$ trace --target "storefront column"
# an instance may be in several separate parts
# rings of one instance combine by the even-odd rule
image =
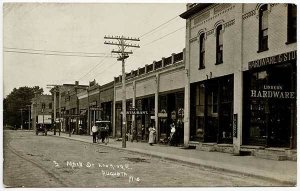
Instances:
[[[113,133],[113,138],[117,137],[116,136],[116,118],[115,120],[116,116],[116,92],[115,83],[115,79],[114,81],[114,88],[113,95],[114,93],[113,98],[113,109],[112,113],[113,111],[113,115],[112,118],[113,122],[112,126],[113,125],[112,129]]]
[[[233,153],[237,155],[241,154],[240,153],[240,147],[242,143],[242,129],[243,97],[243,73],[242,69],[243,57],[242,55],[243,51],[243,33],[242,14],[243,4],[236,4],[235,21],[236,32],[237,31],[241,31],[235,35],[235,39],[234,45],[235,43],[234,65],[235,66],[234,71],[234,82],[233,105]]]
[[[185,56],[189,54],[189,53],[190,52],[185,49],[183,51],[183,57],[185,65],[185,80],[184,99],[184,146],[188,147],[190,136],[190,85],[189,64],[189,60],[187,60],[189,56]]]
[[[155,78],[156,83],[155,98],[155,121],[156,135],[156,139],[158,143],[160,141],[158,141],[159,139],[159,133],[157,132],[160,132],[158,122],[158,105],[159,89],[159,74],[156,74],[156,80]]]
[[[135,108],[136,94],[136,83],[137,82],[133,81],[133,96],[132,103],[132,107]],[[134,127],[136,126],[135,123],[135,113],[134,115],[133,113],[132,118],[131,133],[133,133],[133,130],[137,129]]]

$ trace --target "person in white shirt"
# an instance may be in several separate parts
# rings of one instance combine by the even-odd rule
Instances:
[[[97,126],[94,124],[92,127],[93,141],[93,143],[96,143],[96,138],[98,130]]]

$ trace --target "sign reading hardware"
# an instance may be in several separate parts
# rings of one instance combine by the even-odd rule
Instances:
[[[256,98],[271,98],[288,99],[295,99],[296,97],[295,92],[291,91],[281,91],[283,90],[282,86],[275,86],[265,85],[264,88],[264,90],[250,90],[250,96]]]
[[[290,52],[289,52],[273,56],[260,59],[252,61],[248,63],[249,70],[265,66],[274,64],[278,64],[280,63],[289,61],[297,59],[296,58],[296,51],[292,51]]]

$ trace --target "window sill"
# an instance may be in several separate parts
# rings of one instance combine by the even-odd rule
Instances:
[[[292,44],[298,42],[296,41],[287,41],[285,44],[287,45]]]
[[[268,48],[266,49],[258,50],[257,53],[258,53],[262,52],[267,51],[270,49]]]
[[[215,63],[215,65],[219,65],[224,63],[222,62],[217,62],[219,63]]]
[[[205,66],[201,66],[203,67],[199,67],[198,70],[206,69],[205,68]]]

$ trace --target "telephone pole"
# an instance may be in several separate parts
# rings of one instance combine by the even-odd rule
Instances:
[[[22,114],[24,109],[20,108],[22,109],[19,109],[21,113],[21,131],[23,128],[23,114]]]
[[[127,131],[126,114],[126,86],[125,81],[126,83],[125,64],[125,59],[129,57],[129,54],[133,54],[133,52],[131,51],[125,51],[126,48],[131,47],[136,48],[140,48],[140,46],[136,44],[130,44],[126,42],[131,41],[140,41],[139,38],[135,38],[120,36],[105,36],[104,39],[112,40],[114,41],[105,41],[104,44],[113,45],[118,46],[118,51],[112,50],[112,53],[114,53],[118,54],[118,61],[122,61],[122,95],[123,93],[122,100],[122,148],[126,148],[126,135]]]

